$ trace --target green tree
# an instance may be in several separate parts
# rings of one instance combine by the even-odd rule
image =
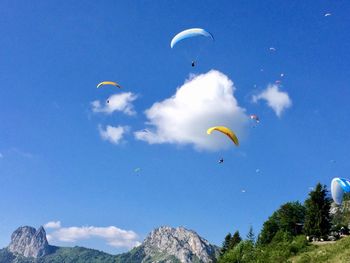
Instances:
[[[309,198],[305,202],[306,213],[305,220],[304,228],[305,234],[311,237],[321,238],[325,239],[330,232],[331,224],[331,218],[329,213],[331,205],[331,201],[329,197],[327,197],[327,192],[326,186],[322,186],[319,182],[316,186],[315,190],[309,193]]]
[[[255,244],[255,235],[253,229],[253,228],[254,227],[250,226],[247,236],[247,240],[251,242],[253,244]]]
[[[278,232],[279,228],[279,223],[278,212],[276,211],[269,217],[267,221],[264,222],[263,227],[260,234],[259,233],[258,242],[260,244],[266,244],[270,243],[276,233]]]
[[[243,240],[245,241],[242,241],[238,244],[232,249],[228,251],[220,258],[218,262],[221,263],[250,263],[257,262],[256,257],[255,249],[253,244],[249,241],[247,240]]]
[[[280,231],[288,233],[292,236],[296,236],[302,233],[302,226],[304,222],[305,216],[305,209],[303,205],[298,202],[289,202],[284,204],[276,211],[272,214],[264,224],[261,232],[258,238],[258,244],[267,244],[271,242],[277,232]]]
[[[220,254],[222,255],[226,253],[229,249],[230,247],[230,243],[232,238],[231,233],[228,233],[226,236],[221,249]]]
[[[240,236],[239,231],[236,231],[233,235],[230,241],[229,245],[229,249],[232,249],[233,248],[242,241],[242,238]]]
[[[304,222],[305,218],[305,207],[301,204],[298,202],[288,202],[280,207],[279,212],[279,226],[282,231],[290,233],[292,236],[296,236],[301,234],[302,232],[302,226]]]

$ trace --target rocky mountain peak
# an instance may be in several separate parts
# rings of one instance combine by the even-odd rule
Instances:
[[[154,255],[159,253],[174,256],[179,260],[184,263],[189,263],[194,261],[198,261],[206,263],[213,262],[215,261],[215,257],[218,251],[218,249],[214,246],[210,245],[208,241],[202,238],[195,232],[187,229],[183,227],[174,228],[166,226],[162,226],[152,231],[147,237],[143,243],[145,254],[151,257],[154,257]]]
[[[14,231],[11,237],[11,242],[7,249],[13,253],[19,254],[25,257],[32,257],[36,258],[44,256],[49,253],[49,246],[48,242],[46,238],[46,233],[43,227],[40,227],[37,231],[35,228],[28,226],[23,226]]]

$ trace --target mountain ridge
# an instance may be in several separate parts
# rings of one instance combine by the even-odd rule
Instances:
[[[11,236],[11,241],[8,247],[0,249],[0,263],[54,263],[63,262],[67,263],[74,262],[108,263],[112,262],[123,263],[149,263],[153,262],[164,263],[215,263],[219,252],[219,248],[211,244],[206,240],[198,235],[195,231],[180,227],[175,228],[167,226],[158,227],[151,232],[145,239],[142,244],[123,254],[112,255],[98,250],[81,247],[59,247],[50,245],[46,238],[46,233],[43,227],[36,229],[29,226],[22,226],[15,230]]]

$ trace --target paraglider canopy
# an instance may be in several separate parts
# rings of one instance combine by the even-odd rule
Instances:
[[[122,88],[121,87],[118,83],[111,81],[102,81],[104,82],[100,82],[97,86],[97,88],[101,88],[99,87],[106,85],[110,85],[114,86],[118,88]]]
[[[184,39],[193,37],[202,36],[208,37],[214,40],[214,38],[212,34],[205,30],[201,28],[192,28],[183,31],[174,36],[170,44],[171,48],[173,48],[176,44]]]
[[[215,130],[220,132],[224,134],[230,138],[234,143],[234,144],[238,146],[239,144],[238,138],[237,137],[233,131],[228,128],[224,126],[215,126],[213,127],[212,127],[207,130],[207,134],[209,135],[210,134]]]
[[[331,183],[331,194],[333,199],[335,203],[339,205],[342,203],[344,192],[349,194],[350,190],[350,182],[348,179],[342,178],[337,178],[337,177],[333,179]]]

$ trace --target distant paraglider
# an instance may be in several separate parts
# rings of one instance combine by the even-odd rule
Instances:
[[[260,123],[260,118],[255,114],[251,114],[250,117],[250,119],[255,121],[256,123]]]
[[[175,35],[171,41],[170,46],[172,48],[179,42],[185,39],[193,37],[202,36],[208,37],[214,40],[214,38],[212,34],[205,30],[201,28],[193,28],[189,29],[182,31],[176,35]]]
[[[234,144],[238,146],[239,144],[238,138],[237,137],[233,131],[228,128],[224,126],[214,126],[216,127],[212,127],[207,130],[207,134],[209,135],[215,130],[220,132],[224,134],[230,138],[233,142]]]
[[[104,82],[100,82],[97,86],[97,88],[99,88],[105,85],[110,85],[114,86],[118,88],[122,88],[121,87],[118,83],[111,81],[102,81]]]
[[[191,61],[193,62],[191,64],[193,68],[195,65],[195,61]]]
[[[349,193],[350,191],[350,182],[349,180],[344,178],[340,178],[336,177],[335,179],[334,177],[331,183],[331,194],[333,199],[336,204],[340,205],[342,202],[344,193]]]

